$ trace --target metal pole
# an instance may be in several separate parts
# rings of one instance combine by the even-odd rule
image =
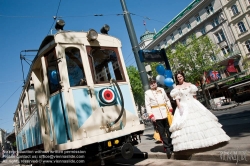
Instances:
[[[131,19],[130,14],[127,9],[126,5],[125,0],[120,0],[123,10],[123,14],[126,25],[130,40],[134,54],[140,76],[143,85],[144,91],[145,91],[149,89],[149,86],[148,79],[145,67],[143,63],[141,63],[138,52],[139,50],[139,46],[136,35],[134,29],[133,24]]]

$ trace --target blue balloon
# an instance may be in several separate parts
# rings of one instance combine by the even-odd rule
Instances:
[[[172,78],[173,76],[172,71],[170,70],[165,70],[164,74],[165,78]]]
[[[52,70],[50,73],[50,82],[54,84],[58,84],[57,71],[56,70]]]
[[[160,75],[164,75],[165,71],[165,69],[163,65],[157,65],[156,68],[157,73]]]
[[[172,87],[174,83],[174,82],[172,78],[167,78],[164,80],[164,84],[169,87]]]

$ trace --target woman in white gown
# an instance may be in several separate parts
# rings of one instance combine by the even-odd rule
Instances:
[[[172,142],[174,148],[174,152],[191,149],[195,149],[207,147],[212,146],[221,142],[229,141],[230,138],[221,127],[223,126],[218,122],[217,116],[215,116],[195,98],[196,92],[198,90],[196,86],[190,83],[185,82],[185,75],[181,72],[177,72],[175,76],[176,81],[178,85],[172,90],[170,94],[173,99],[176,100],[177,106],[172,124],[170,127]]]

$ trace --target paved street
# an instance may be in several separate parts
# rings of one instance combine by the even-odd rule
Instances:
[[[222,165],[220,166],[229,165],[244,165],[249,164],[250,158],[250,121],[250,104],[245,105],[241,105],[231,109],[219,111],[212,111],[218,117],[219,121],[223,126],[223,128],[226,132],[231,138],[228,144],[220,144],[220,145],[205,149],[202,151],[194,151],[188,160],[183,160],[183,158],[178,158],[178,155],[176,153],[171,159],[167,159],[166,155],[163,153],[162,144],[155,144],[154,140],[152,139],[153,135],[153,127],[147,127],[142,137],[142,142],[134,149],[138,152],[139,151],[144,152],[145,156],[143,159],[142,155],[138,156],[131,160],[125,160],[121,158],[118,158],[112,161],[112,164],[117,165],[146,165],[150,166],[157,165],[202,165]],[[228,154],[228,152],[241,154],[243,152],[243,156],[239,157],[238,161],[233,159],[224,158],[220,156],[223,153]]]

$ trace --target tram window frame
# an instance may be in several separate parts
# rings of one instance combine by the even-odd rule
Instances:
[[[21,103],[18,109],[19,109],[19,115],[21,119],[20,121],[21,123],[20,122],[21,126],[20,124],[21,128],[23,126],[25,122],[24,121],[23,113]]]
[[[106,82],[105,80],[103,81],[97,81],[96,78],[97,77],[96,74],[94,67],[94,63],[92,59],[91,51],[94,49],[98,48],[101,49],[110,50],[114,51],[116,55],[117,61],[119,68],[120,74],[122,78],[123,79],[118,79],[118,80],[116,79],[117,82],[125,82],[126,80],[126,79],[123,67],[121,62],[120,55],[118,51],[118,48],[116,47],[111,47],[95,46],[86,46],[86,48],[88,56],[90,67],[92,73],[92,77],[94,84],[110,83],[110,79],[109,78]],[[116,76],[115,70],[114,73]],[[111,79],[111,76],[110,77]]]
[[[47,73],[48,82],[50,94],[56,93],[58,91],[62,88],[60,84],[60,74],[58,66],[58,62],[57,61],[58,59],[56,55],[56,51],[54,47],[53,49],[48,52],[44,55],[46,67]],[[48,68],[53,67],[56,71],[57,77],[56,75],[57,79],[58,80],[54,80],[54,81],[58,81],[56,83],[58,84],[53,84],[53,81],[50,77],[49,75],[50,73],[50,69]],[[52,64],[51,62],[50,64],[48,61],[51,56],[53,60]]]
[[[27,89],[28,98],[29,102],[30,113],[31,115],[34,111],[35,110],[37,109],[35,94],[34,84],[30,84]],[[33,98],[31,100],[31,96],[35,98]]]
[[[15,117],[15,125],[17,128],[18,131],[20,128],[20,123],[18,113],[17,113]]]
[[[69,82],[70,87],[83,86],[87,86],[87,82],[86,75],[83,64],[81,53],[80,49],[76,47],[70,46],[72,47],[69,47],[65,48],[65,57],[67,66],[67,70],[68,74]],[[73,49],[75,49],[75,52],[72,52]],[[70,62],[72,65],[72,67],[70,67]],[[72,75],[74,74],[75,76]],[[69,50],[70,49],[72,50]]]
[[[23,114],[25,121],[29,118],[29,117],[31,113],[30,111],[29,102],[29,98],[27,94],[28,93],[25,93],[22,99],[22,104],[23,112],[24,116]]]

